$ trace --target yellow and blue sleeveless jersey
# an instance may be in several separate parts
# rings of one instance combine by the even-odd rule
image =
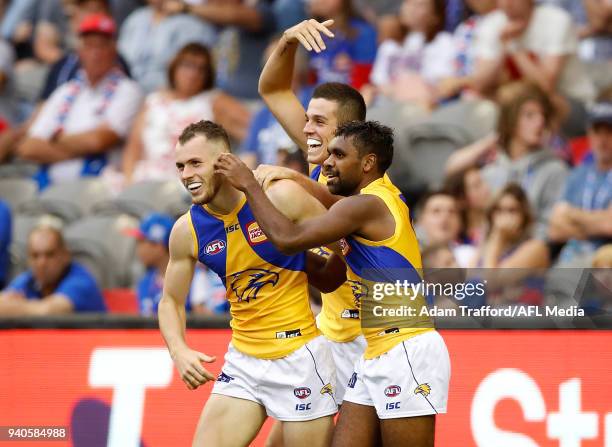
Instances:
[[[381,355],[393,348],[397,343],[433,329],[433,325],[428,316],[404,317],[394,320],[393,318],[379,319],[373,317],[372,307],[379,303],[371,299],[372,285],[376,283],[393,283],[397,282],[420,283],[422,268],[418,242],[410,221],[408,208],[401,193],[386,175],[365,186],[360,193],[374,195],[382,199],[395,220],[395,233],[390,237],[381,241],[370,241],[358,236],[348,236],[341,243],[348,269],[347,275],[349,283],[353,284],[353,290],[357,298],[369,297],[367,304],[362,301],[360,307],[363,333],[367,342],[367,347],[364,355],[367,360]],[[426,303],[421,294],[413,302],[392,292],[391,296],[386,296],[380,303],[405,303],[418,310]]]
[[[228,214],[218,214],[205,205],[192,205],[188,213],[196,247],[197,259],[218,274],[225,285],[230,306],[232,334],[232,342],[235,348],[244,353],[258,358],[269,359],[281,358],[296,350],[319,334],[309,303],[307,277],[305,271],[306,253],[287,256],[278,251],[267,238],[257,223],[244,196],[235,209]]]
[[[317,318],[319,328],[326,337],[336,342],[349,342],[361,335],[361,328],[359,317],[358,303],[353,292],[351,284],[347,281],[334,291],[330,293],[321,293],[322,303],[322,308],[320,313]],[[325,185],[327,184],[327,178],[322,174],[320,165],[315,165],[311,172],[310,177],[314,180]],[[310,251],[327,258],[333,253],[327,247],[321,247]]]

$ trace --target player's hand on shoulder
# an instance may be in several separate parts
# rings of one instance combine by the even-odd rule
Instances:
[[[257,167],[254,172],[255,178],[265,191],[268,189],[272,182],[279,180],[288,179],[293,179],[296,173],[296,171],[290,168],[279,166],[262,164]]]
[[[189,390],[194,390],[209,381],[215,381],[216,377],[202,366],[202,363],[211,363],[215,361],[217,357],[212,357],[200,352],[187,348],[185,348],[174,353],[172,357],[175,365],[180,375],[181,379],[186,385]]]
[[[258,186],[253,173],[249,167],[241,160],[233,154],[227,153],[221,153],[218,157],[214,164],[215,173],[225,176],[232,186],[243,192],[250,188]]]
[[[325,44],[321,35],[323,34],[333,39],[334,35],[328,28],[335,22],[331,19],[323,22],[319,22],[313,18],[308,20],[305,20],[294,26],[286,30],[283,35],[285,40],[289,43],[300,43],[309,51],[313,50],[318,53],[326,49]]]

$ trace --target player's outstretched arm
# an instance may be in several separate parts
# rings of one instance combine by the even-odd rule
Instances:
[[[234,187],[244,192],[253,212],[254,216],[260,227],[275,246],[285,253],[293,253],[333,243],[350,234],[358,232],[362,226],[376,224],[376,213],[384,215],[385,211],[380,208],[380,201],[373,196],[353,196],[344,198],[336,203],[325,214],[296,223],[292,221],[276,208],[256,180],[251,170],[239,159],[235,155],[225,153],[220,155],[215,163],[215,172],[225,176]],[[289,194],[286,200],[293,201],[295,197]]]
[[[194,271],[196,253],[194,240],[187,215],[183,215],[176,223],[171,233],[170,240],[170,260],[166,271],[163,294],[158,308],[159,324],[162,335],[167,345],[171,356],[183,381],[189,389],[195,389],[208,381],[215,380],[215,376],[208,371],[202,366],[202,362],[212,363],[215,358],[190,349],[187,345],[185,339],[186,319],[185,304]]]
[[[265,103],[287,133],[303,152],[307,151],[306,138],[303,133],[305,122],[305,111],[299,100],[292,89],[293,74],[295,61],[295,56],[299,43],[309,51],[321,52],[325,47],[321,33],[333,38],[333,33],[328,29],[333,23],[333,19],[320,23],[313,19],[302,22],[286,30],[263,69],[259,81],[259,92]]]

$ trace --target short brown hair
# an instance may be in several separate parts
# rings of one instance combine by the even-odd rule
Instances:
[[[550,98],[542,89],[533,83],[521,82],[515,82],[502,87],[498,93],[498,102],[500,105],[500,115],[498,121],[498,129],[500,145],[504,150],[507,150],[517,128],[521,107],[526,103],[530,101],[535,101],[542,107],[544,115],[546,127],[549,127],[554,115],[554,108]]]
[[[222,126],[208,120],[203,120],[196,122],[189,125],[184,129],[178,139],[179,143],[183,145],[197,136],[204,136],[210,141],[221,141],[226,146],[229,151],[231,151],[230,141],[227,133]]]
[[[316,87],[311,98],[320,98],[335,102],[337,103],[337,112],[336,114],[338,126],[351,121],[365,121],[366,117],[366,106],[362,95],[355,89],[349,85],[336,82],[324,83]]]
[[[212,89],[215,83],[215,74],[212,57],[209,49],[205,46],[199,43],[194,42],[187,44],[180,49],[169,64],[167,72],[168,83],[171,88],[175,88],[175,72],[183,58],[186,56],[190,56],[203,57],[206,61],[206,67],[203,74],[205,78],[203,85],[200,91],[204,91]]]

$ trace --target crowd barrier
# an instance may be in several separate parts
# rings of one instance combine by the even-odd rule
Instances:
[[[70,441],[13,443],[0,441],[0,445],[103,447],[145,447],[189,446],[202,407],[210,393],[210,384],[192,392],[186,389],[175,370],[158,329],[4,329],[0,333],[0,426],[64,426],[68,428]],[[448,413],[437,418],[436,446],[453,447],[479,446],[494,447],[612,446],[612,330],[441,330],[451,355],[452,373]],[[219,373],[231,334],[228,329],[190,329],[186,334],[191,347],[218,358],[210,367],[211,372]],[[272,421],[268,421],[263,431],[253,445],[261,446]]]

